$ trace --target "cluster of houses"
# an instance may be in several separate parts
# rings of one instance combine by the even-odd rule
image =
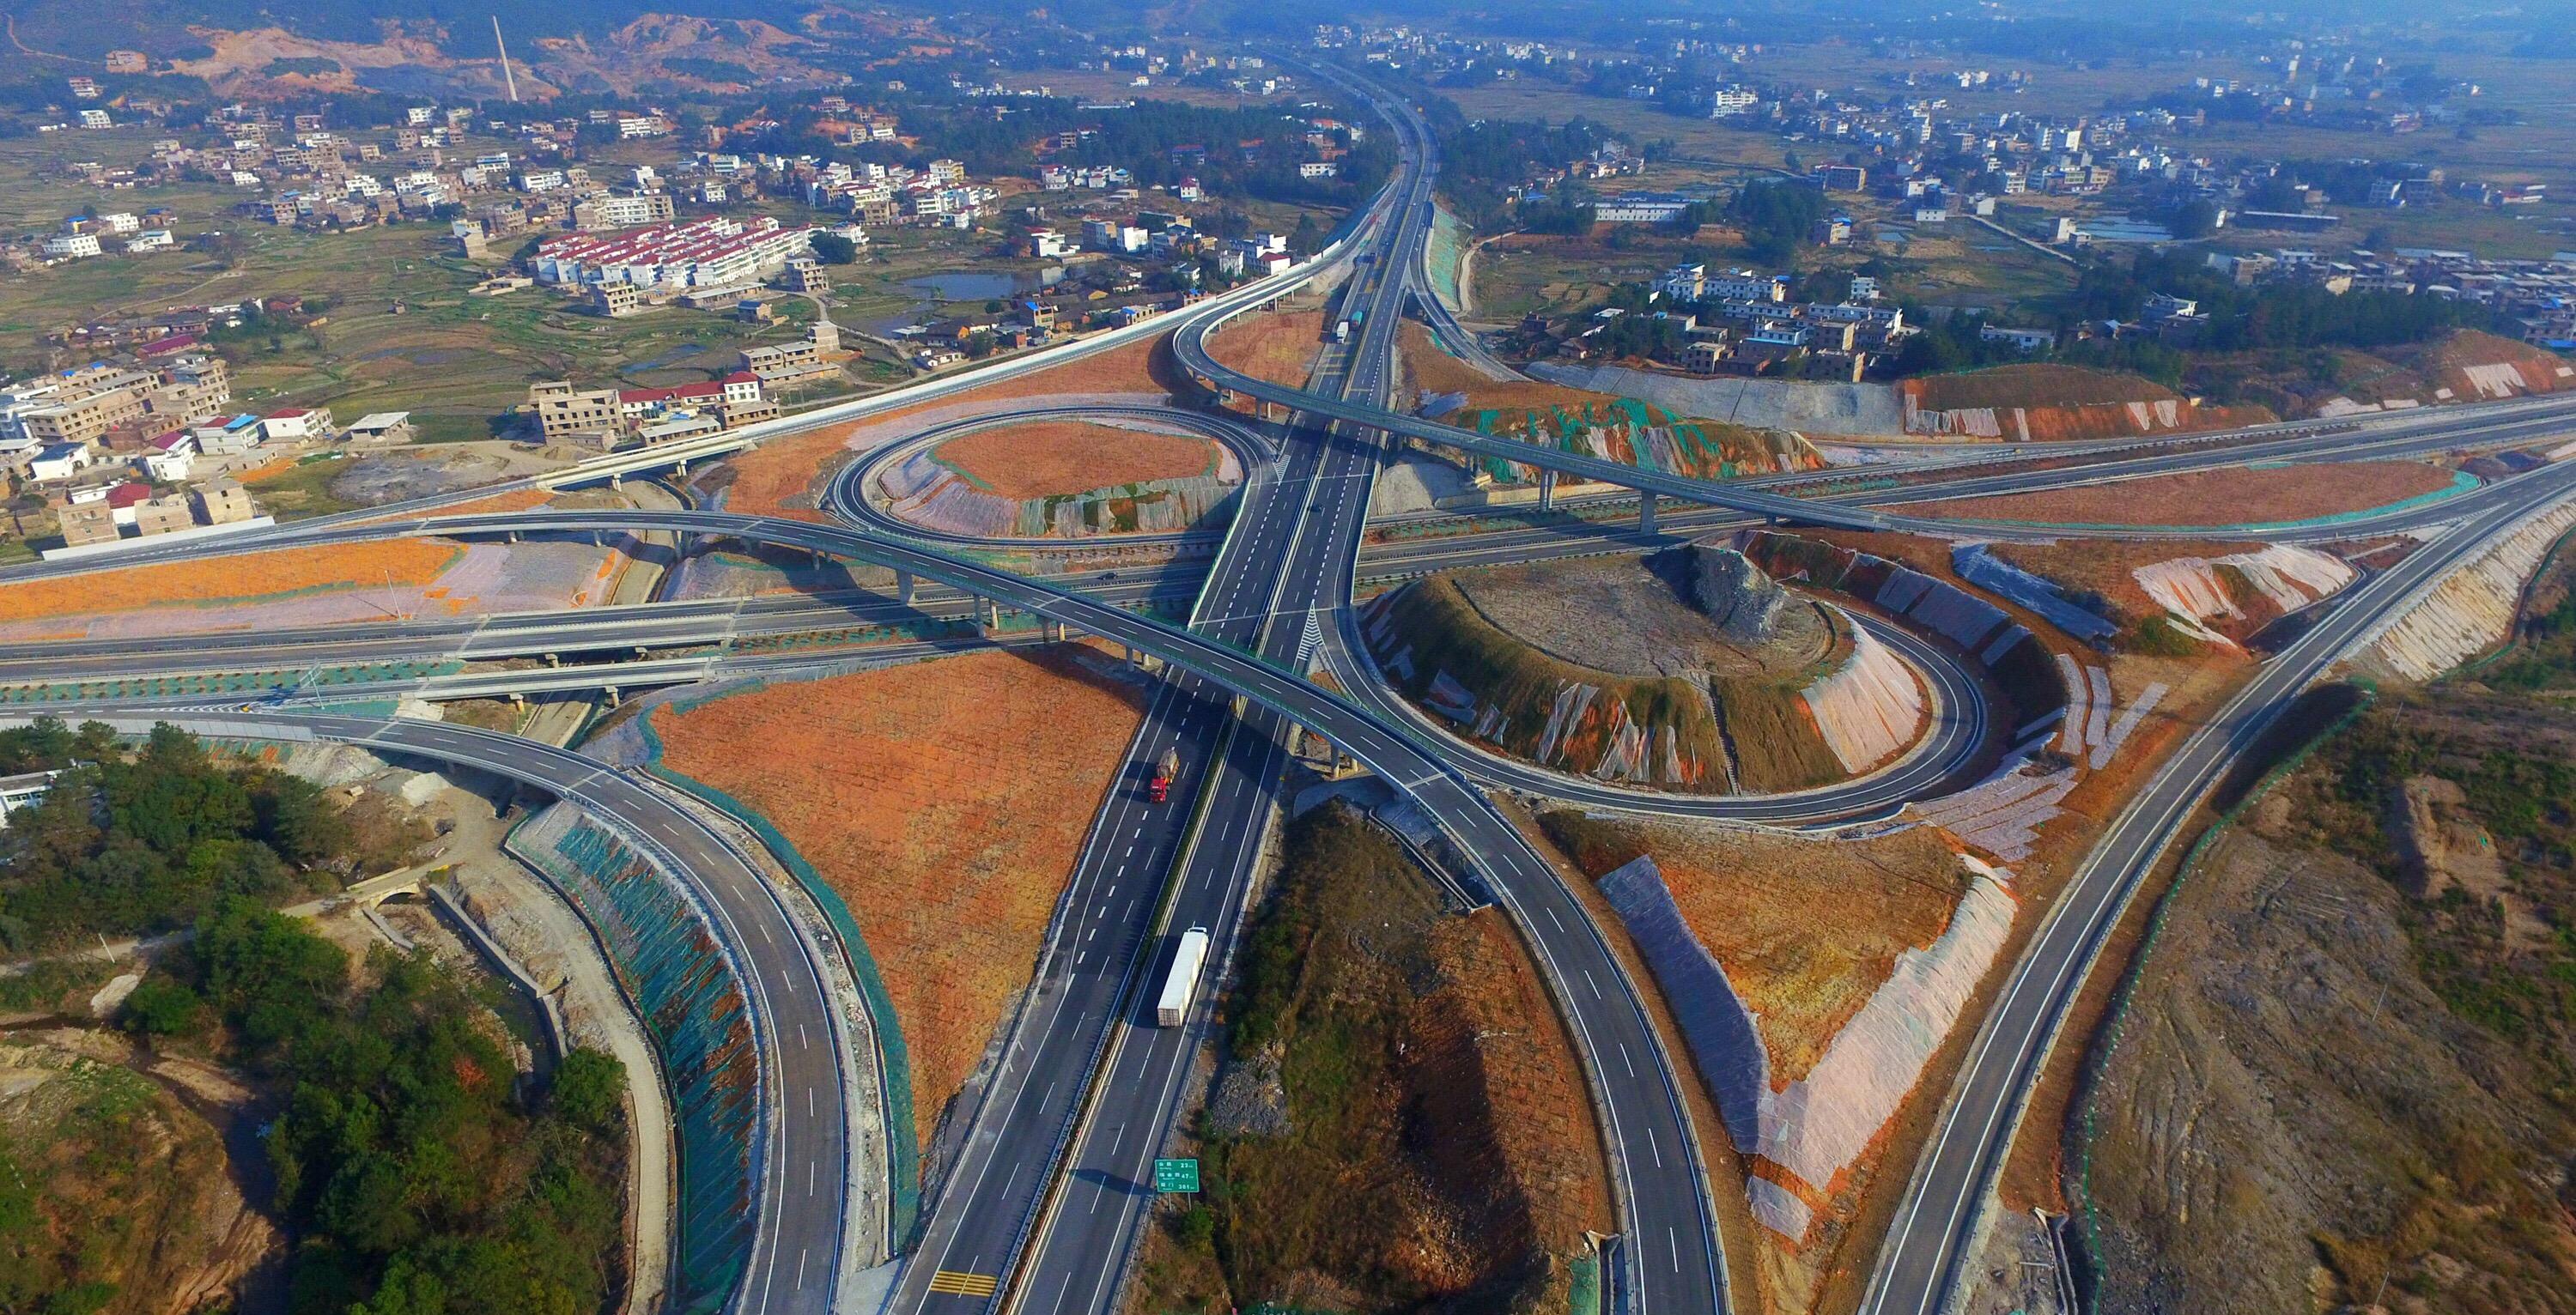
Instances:
[[[1192,217],[1175,212],[1139,211],[1130,219],[1100,217],[1084,219],[1078,237],[1057,227],[1039,224],[1025,228],[1018,239],[1022,254],[1041,259],[1069,257],[1084,252],[1118,256],[1149,256],[1174,261],[1213,255],[1220,273],[1229,278],[1258,277],[1280,272],[1293,263],[1285,235],[1264,231],[1247,238],[1221,238],[1198,230]]]
[[[94,212],[64,218],[58,230],[35,241],[32,253],[21,243],[14,264],[21,267],[56,264],[107,255],[142,254],[173,249],[179,244],[168,226],[167,210],[155,207],[138,214],[130,211]]]
[[[2453,249],[2396,248],[2383,252],[2356,249],[2340,260],[2308,249],[2282,247],[2260,252],[2210,252],[2205,263],[2241,286],[2275,283],[2308,284],[2339,295],[2354,292],[2413,293],[2479,304],[2495,310],[2524,342],[2554,350],[2576,350],[2576,252],[2562,253],[2548,260],[2496,260]],[[2193,310],[2166,332],[2188,334],[2207,319]]]
[[[932,227],[969,228],[990,209],[998,194],[994,187],[970,182],[962,162],[941,158],[918,170],[905,166],[864,163],[797,161],[801,168],[781,167],[802,181],[807,202],[818,209],[844,213],[865,224],[881,226],[904,224]]]
[[[1668,304],[1650,313],[1679,327],[1685,344],[1676,363],[1696,374],[1766,374],[1798,361],[1809,375],[1825,374],[1857,381],[1876,357],[1892,351],[1916,330],[1898,306],[1880,304],[1875,279],[1853,275],[1844,301],[1833,303],[1793,301],[1790,276],[1742,269],[1715,271],[1693,262],[1673,268],[1652,282],[1652,300]],[[1612,307],[1596,313],[1595,324],[1562,340],[1557,354],[1579,360],[1591,357],[1608,322],[1624,313]]]
[[[126,534],[155,535],[196,527],[238,524],[257,517],[256,506],[233,474],[271,458],[264,445],[327,442],[342,432],[325,408],[284,408],[265,415],[225,415],[232,396],[228,371],[221,358],[200,352],[127,355],[0,386],[0,462],[22,489],[40,493],[55,510],[67,547],[82,548],[116,540]],[[349,431],[402,439],[406,415],[370,416]]]
[[[607,451],[634,439],[650,446],[732,429],[778,417],[781,409],[767,396],[762,377],[747,366],[715,381],[661,388],[621,389],[582,388],[567,380],[532,384],[525,413],[533,416],[546,441]]]

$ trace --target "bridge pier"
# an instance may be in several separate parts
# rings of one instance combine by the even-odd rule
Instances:
[[[688,462],[686,458],[680,458],[675,463],[674,474],[680,477],[686,477],[688,473]]]
[[[561,666],[559,654],[554,652],[547,652],[542,655],[544,661],[549,668],[555,668]]]
[[[1654,492],[1640,490],[1639,495],[1639,525],[1640,537],[1650,539],[1654,538],[1657,533],[1656,525],[1658,506],[1658,495]]]
[[[609,476],[608,483],[611,490],[622,490],[622,472],[612,472]]]
[[[1556,482],[1556,471],[1542,468],[1539,472],[1539,490],[1537,506],[1542,513],[1553,509]]]
[[[896,595],[900,603],[909,606],[914,602],[915,586],[915,578],[909,571],[897,570],[895,574]]]
[[[621,694],[618,686],[610,685],[602,688],[609,708],[616,708],[622,705]]]

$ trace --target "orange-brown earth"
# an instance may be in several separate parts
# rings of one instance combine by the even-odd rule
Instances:
[[[1218,453],[1214,441],[1082,422],[1044,422],[976,431],[942,443],[935,450],[936,458],[999,496],[1025,500],[1204,474],[1213,468]]]
[[[2205,432],[2267,422],[2278,418],[2264,408],[2205,405],[2141,376],[2063,365],[2027,363],[1899,381],[1899,393],[1921,412],[1993,412],[1994,436],[2014,440],[2055,441],[2155,433]],[[1945,427],[1928,417],[1915,428],[1926,433],[1982,431],[1953,424]],[[2170,406],[2175,414],[2169,423],[2158,415],[2158,404]],[[2147,404],[2149,419],[2143,424],[2132,404]]]
[[[1302,386],[1322,348],[1323,314],[1319,311],[1242,315],[1229,322],[1208,339],[1208,352],[1221,364],[1269,382],[1290,386]]]
[[[1171,357],[1168,334],[1158,334],[1066,363],[993,383],[970,391],[866,417],[858,421],[765,442],[726,461],[730,476],[725,507],[733,512],[818,522],[826,518],[809,504],[814,483],[838,463],[850,434],[863,427],[875,427],[935,408],[949,410],[997,401],[1065,395],[1168,394],[1185,390],[1187,381]]]
[[[987,652],[736,693],[675,712],[666,705],[650,714],[669,768],[724,791],[770,820],[847,903],[890,996],[909,1058],[916,1136],[926,1145],[1028,977],[1083,837],[1142,714],[1137,689],[1100,671],[1098,656],[1073,645],[1012,653]]]
[[[1996,497],[1925,502],[1905,506],[1909,513],[1970,519],[2071,524],[2217,526],[2277,523],[2369,509],[2453,487],[2454,471],[2421,461],[2344,462],[2325,469],[2308,466],[2202,471]]]
[[[0,585],[0,621],[18,621],[50,616],[115,612],[172,604],[213,605],[320,589],[372,586],[427,586],[462,551],[455,543],[422,539],[397,540],[283,549],[242,555],[141,566]]]

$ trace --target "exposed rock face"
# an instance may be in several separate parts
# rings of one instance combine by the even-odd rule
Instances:
[[[1781,615],[1792,599],[1787,591],[1734,548],[1694,544],[1685,547],[1689,599],[1710,616],[1726,639],[1738,643],[1755,643],[1768,639],[1778,632]]]

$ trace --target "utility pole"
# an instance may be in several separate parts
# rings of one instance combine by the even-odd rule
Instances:
[[[507,55],[497,14],[491,15],[495,35],[496,47],[505,81],[505,86],[510,101],[515,105],[519,100],[515,87],[515,81]]]

